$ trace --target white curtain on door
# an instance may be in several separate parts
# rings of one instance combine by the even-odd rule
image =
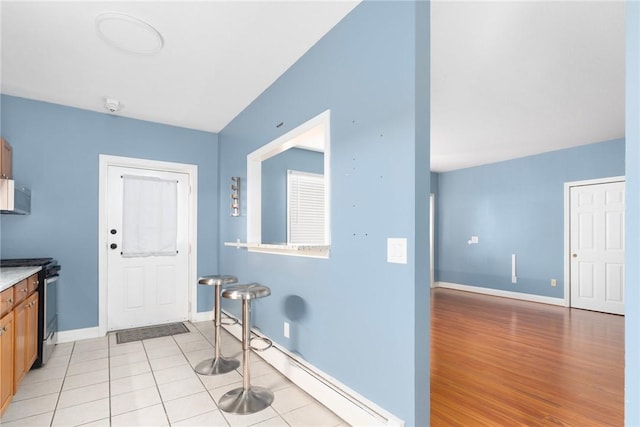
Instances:
[[[123,206],[122,255],[128,257],[159,256],[175,256],[177,252],[177,181],[141,176],[123,175]]]

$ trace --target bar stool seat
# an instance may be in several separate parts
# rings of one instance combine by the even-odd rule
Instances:
[[[227,287],[223,292],[223,297],[229,299],[240,299],[242,300],[255,299],[269,296],[271,292],[269,287],[255,283],[245,285],[236,285]]]
[[[273,402],[274,396],[272,392],[265,388],[256,386],[251,386],[250,382],[249,363],[250,352],[252,348],[250,344],[251,339],[250,334],[251,321],[250,318],[250,312],[251,300],[269,296],[271,292],[268,287],[256,283],[252,283],[247,285],[235,285],[225,288],[222,293],[223,298],[242,300],[242,327],[243,367],[243,386],[232,390],[224,394],[219,400],[218,405],[221,410],[232,413],[241,414],[249,414],[257,412],[266,408]],[[268,348],[271,344],[269,340],[266,340],[269,344]]]
[[[198,363],[194,369],[198,374],[205,375],[214,375],[227,373],[236,369],[239,367],[239,361],[235,359],[224,358],[220,353],[221,329],[222,322],[221,315],[221,302],[220,297],[222,285],[237,283],[238,279],[234,276],[228,275],[211,275],[209,276],[204,276],[199,279],[198,283],[203,285],[214,286],[214,318],[215,332],[214,357]]]
[[[229,275],[210,275],[208,276],[204,276],[200,277],[198,283],[200,284],[214,286],[229,284],[234,284],[238,282],[237,276]]]

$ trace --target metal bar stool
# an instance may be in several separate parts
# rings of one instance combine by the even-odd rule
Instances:
[[[255,283],[245,285],[236,285],[226,288],[222,293],[222,297],[230,299],[242,299],[242,332],[243,362],[243,386],[232,390],[226,393],[220,398],[218,405],[221,410],[232,413],[241,414],[249,414],[257,412],[266,408],[273,402],[274,396],[272,392],[262,387],[251,386],[250,382],[249,363],[249,358],[251,349],[259,351],[265,350],[271,346],[272,342],[265,338],[258,337],[254,338],[267,342],[267,346],[259,349],[251,347],[250,314],[251,300],[269,296],[271,292],[268,287]]]
[[[197,364],[194,370],[199,374],[206,375],[214,375],[227,373],[234,370],[239,367],[239,361],[235,359],[224,358],[220,353],[221,329],[222,322],[221,315],[221,300],[220,298],[222,285],[237,283],[237,277],[228,275],[213,275],[201,277],[198,282],[200,284],[214,286],[214,318],[215,332],[214,357],[211,359],[207,359]],[[235,324],[237,321],[229,324]]]

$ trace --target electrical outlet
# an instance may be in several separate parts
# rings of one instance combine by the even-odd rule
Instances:
[[[284,324],[284,331],[283,331],[285,339],[286,338],[290,338],[290,327],[289,323],[285,321]]]
[[[556,287],[557,285],[557,280],[555,279],[551,279],[551,285],[552,287]]]

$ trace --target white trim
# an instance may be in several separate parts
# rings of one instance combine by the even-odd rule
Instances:
[[[188,262],[188,284],[195,284],[189,287],[189,320],[193,319],[197,312],[197,258],[197,202],[198,188],[197,165],[186,164],[99,154],[99,213],[98,240],[99,270],[98,274],[99,290],[99,326],[100,336],[106,335],[108,326],[107,318],[107,248],[106,233],[100,232],[107,228],[106,200],[107,196],[107,172],[109,166],[157,170],[180,173],[188,175],[190,192],[189,197],[189,244],[190,250]]]
[[[286,254],[292,256],[301,256],[327,259],[330,251],[330,246],[318,245],[292,244],[270,244],[252,243],[230,242],[223,242],[224,246],[231,247],[235,247],[236,249],[245,248],[252,252],[259,252],[271,254]]]
[[[212,321],[214,318],[214,314],[213,309],[212,311],[196,312],[192,317],[191,322],[194,323],[208,321]]]
[[[325,202],[324,206],[325,212],[324,244],[329,246],[331,237],[330,200],[331,185],[330,170],[330,110],[327,110],[292,130],[247,155],[247,194],[246,198],[247,216],[247,243],[262,243],[261,221],[262,203],[262,161],[274,156],[293,147],[302,146],[305,140],[311,133],[313,137],[319,137],[323,138],[324,155]],[[276,252],[282,254],[288,254],[288,249]],[[328,251],[320,257],[329,258]],[[307,254],[296,254],[303,257]],[[254,248],[248,247],[249,252]]]
[[[273,347],[261,352],[252,352],[251,357],[258,355],[279,371],[290,380],[352,426],[361,426],[365,427],[382,426],[404,427],[403,421],[338,381],[274,342]],[[222,325],[225,329],[240,341],[242,337],[242,327],[240,323],[233,325]],[[254,335],[264,336],[258,332],[251,330]],[[224,314],[231,318],[235,318],[225,311]]]
[[[57,342],[58,344],[77,341],[80,340],[91,339],[106,336],[101,331],[99,327],[93,327],[91,328],[77,329],[73,330],[61,331],[57,333]]]
[[[483,287],[443,282],[436,282],[434,287],[444,288],[464,291],[483,294],[492,296],[503,297],[539,303],[543,303],[553,305],[564,306],[564,299],[517,292],[507,291]]]
[[[429,197],[430,203],[430,218],[429,223],[430,237],[429,235],[430,243],[430,286],[432,289],[435,285],[435,257],[434,253],[435,249],[435,194],[431,192]]]
[[[617,176],[613,177],[601,178],[587,180],[564,182],[564,256],[564,306],[571,307],[570,298],[570,260],[571,256],[570,227],[571,223],[570,212],[570,193],[571,187],[594,185],[618,182],[625,182],[625,176]]]

